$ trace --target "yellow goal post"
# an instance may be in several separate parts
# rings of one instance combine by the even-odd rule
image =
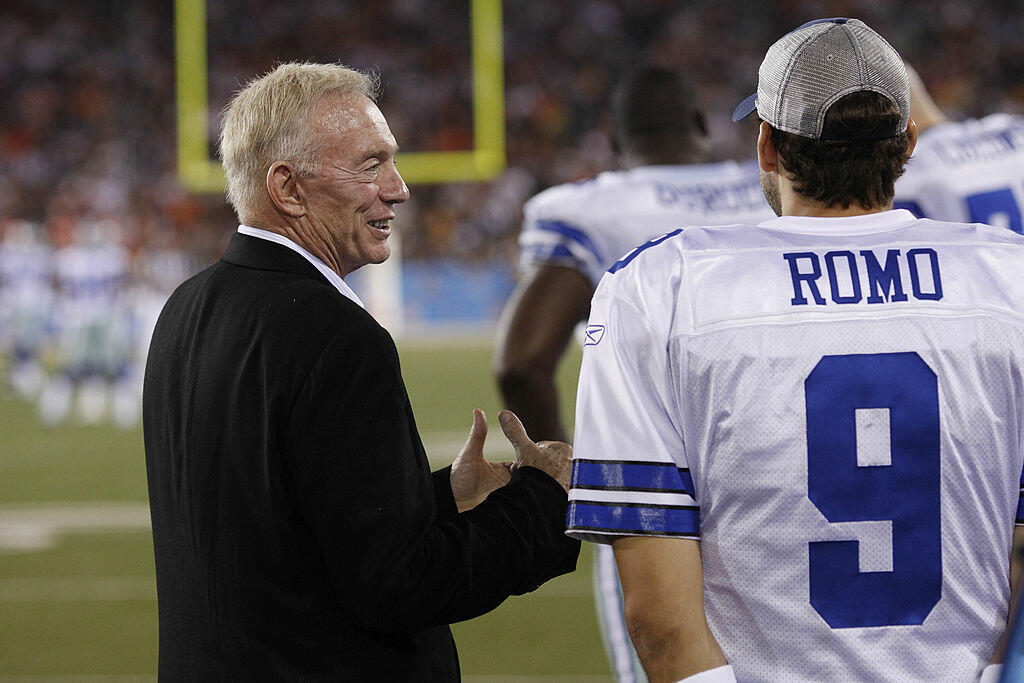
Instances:
[[[472,89],[474,149],[462,151],[425,151],[403,152],[400,159],[402,175],[408,183],[445,183],[487,180],[496,177],[505,168],[505,114],[501,0],[470,0]],[[207,29],[206,0],[175,0],[175,44],[178,174],[184,188],[194,192],[221,192],[224,188],[224,175],[220,163],[210,157],[210,117],[208,95]]]

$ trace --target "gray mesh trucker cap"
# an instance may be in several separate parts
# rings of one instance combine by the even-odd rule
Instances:
[[[758,91],[737,106],[732,118],[735,123],[756,111],[760,118],[779,130],[814,139],[821,137],[824,118],[830,106],[844,95],[865,90],[879,92],[894,102],[901,114],[899,128],[880,137],[898,135],[908,126],[910,106],[909,81],[902,59],[886,40],[858,19],[828,18],[809,22],[787,34],[770,47],[759,69]]]

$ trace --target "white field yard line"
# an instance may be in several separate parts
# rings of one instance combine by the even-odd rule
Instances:
[[[150,514],[147,502],[43,502],[12,504],[0,504],[0,554],[12,551],[38,551],[54,547],[63,535],[115,533],[150,529]],[[424,445],[430,457],[431,468],[437,469],[450,464],[464,443],[467,432],[447,431],[436,431],[423,433]],[[511,460],[515,456],[499,428],[489,439],[484,453],[493,460]]]
[[[150,515],[147,502],[44,502],[13,504],[0,504],[0,556],[6,553],[42,551],[56,546],[66,535],[136,533],[150,530]],[[111,577],[63,576],[0,579],[0,603],[144,600],[155,599],[155,589],[152,578],[115,576]],[[467,433],[459,431],[435,431],[423,433],[424,443],[428,453],[432,453],[431,466],[435,469],[449,464],[464,442]],[[549,582],[537,592],[546,597],[581,597],[590,595],[590,582],[574,573]],[[492,461],[509,460],[515,456],[499,428],[490,433],[485,453]]]
[[[0,552],[45,550],[57,544],[61,536],[69,534],[115,533],[150,529],[150,516],[148,504],[144,502],[90,502],[74,503],[51,502],[0,505]]]
[[[157,596],[154,577],[40,577],[32,578],[0,579],[0,604],[9,603],[44,603],[144,601],[156,601]]]

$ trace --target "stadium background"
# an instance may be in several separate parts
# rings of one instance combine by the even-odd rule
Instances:
[[[856,15],[881,32],[917,68],[939,104],[953,119],[999,111],[1024,113],[1024,11],[1018,3],[992,0],[912,2],[696,2],[584,0],[504,2],[501,20],[506,166],[491,180],[450,183],[426,173],[411,185],[413,200],[399,209],[402,261],[400,287],[406,325],[400,337],[404,369],[428,451],[439,465],[456,452],[474,406],[496,415],[499,404],[489,373],[491,328],[514,281],[515,241],[523,201],[544,186],[583,178],[612,166],[607,102],[616,77],[632,64],[650,62],[681,69],[696,82],[708,111],[714,150],[721,158],[747,158],[752,151],[752,128],[729,123],[732,107],[755,87],[757,64],[774,38],[811,18]],[[114,223],[118,239],[136,251],[152,243],[185,249],[196,268],[215,259],[236,223],[219,193],[190,190],[179,174],[174,1],[6,0],[0,13],[0,236],[25,221],[49,238],[98,222]],[[0,395],[0,680],[146,678],[155,671],[156,605],[140,432],[104,424],[40,426],[34,406],[3,386]],[[474,128],[473,35],[469,0],[390,0],[386,2],[208,0],[205,6],[207,130],[214,137],[219,112],[232,90],[282,60],[336,61],[380,72],[384,88],[381,106],[405,152],[458,153],[479,147]],[[588,557],[578,572],[454,629],[468,680],[609,680],[591,605]],[[562,367],[562,387],[572,396],[578,353]],[[491,434],[490,454],[507,457],[500,435]],[[374,288],[364,272],[356,287]]]

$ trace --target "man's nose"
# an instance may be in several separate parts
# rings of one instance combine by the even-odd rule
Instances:
[[[409,189],[395,166],[393,166],[386,181],[380,185],[381,189],[380,195],[383,201],[390,203],[399,203],[407,201],[410,196]]]

